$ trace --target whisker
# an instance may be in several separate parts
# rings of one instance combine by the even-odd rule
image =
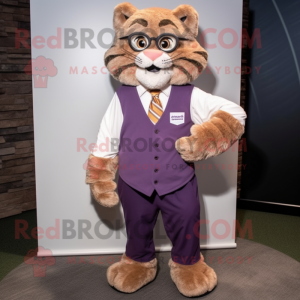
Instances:
[[[136,61],[136,59],[130,56],[127,56],[127,54],[124,54],[124,58],[125,57],[130,60],[134,62]],[[141,61],[137,61],[137,63],[141,63]]]
[[[141,60],[141,58],[140,58],[125,50],[124,51],[125,53],[135,59]]]
[[[180,59],[180,58],[181,57],[177,58],[180,54],[177,55],[172,58],[168,59],[162,61],[163,64],[168,64],[175,61],[175,60]]]
[[[135,62],[135,59],[129,56],[124,55],[124,57],[125,57],[130,60],[134,62]]]
[[[132,61],[137,63],[142,64],[142,59],[138,58],[139,59],[141,60],[137,60],[137,62],[136,61],[136,59],[132,57],[128,56],[127,57],[125,53],[124,56],[125,57],[130,60]]]
[[[163,62],[168,63],[172,61],[174,61],[174,59],[180,55],[181,55],[181,53],[176,55],[175,55],[169,59],[163,60]]]
[[[138,60],[136,61],[141,62],[143,61],[139,58],[133,56],[128,53],[124,54],[126,56],[127,54],[127,57],[129,57],[133,60]]]
[[[127,50],[123,48],[121,48],[122,50],[135,59],[139,60],[141,63],[142,59],[139,57],[138,57]]]
[[[124,55],[124,57],[132,61],[134,61],[134,59],[128,56]]]

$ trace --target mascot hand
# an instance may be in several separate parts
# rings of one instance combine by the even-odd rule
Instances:
[[[196,124],[191,127],[191,136],[179,138],[176,142],[176,148],[184,161],[193,162],[209,158],[220,154],[227,150],[231,145],[241,137],[244,132],[244,126],[240,122],[227,112],[219,110],[214,113],[211,117],[210,120],[200,125]]]
[[[100,204],[106,207],[112,207],[118,204],[119,198],[115,190],[117,185],[114,181],[116,172],[118,164],[118,155],[114,158],[105,158],[97,157],[91,154],[90,155],[88,161],[86,175],[86,183],[89,184],[93,195],[96,201]]]

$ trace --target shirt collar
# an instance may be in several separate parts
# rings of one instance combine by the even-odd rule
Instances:
[[[137,91],[140,98],[144,93],[148,92],[148,91],[144,86],[140,85],[139,85],[135,88],[137,88]],[[170,95],[171,89],[171,85],[169,85],[163,89],[161,89],[162,93],[164,93],[168,98]]]

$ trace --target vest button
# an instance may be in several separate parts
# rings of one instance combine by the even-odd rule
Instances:
[[[156,143],[155,146],[157,148],[160,146]]]
[[[158,169],[155,169],[154,172],[157,173],[158,171]]]
[[[158,134],[159,132],[158,128],[157,130],[156,128],[155,133]]]
[[[157,159],[160,157],[156,156],[154,158],[155,160],[159,160]]]
[[[159,182],[156,180],[155,179],[154,184],[157,184]]]

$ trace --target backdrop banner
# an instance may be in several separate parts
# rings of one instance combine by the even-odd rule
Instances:
[[[104,65],[104,53],[111,46],[114,34],[112,27],[113,9],[120,1],[104,1],[89,0],[85,1],[59,0],[44,1],[31,0],[31,36],[34,113],[35,152],[36,164],[37,201],[39,254],[47,254],[49,249],[53,255],[77,255],[121,253],[125,251],[126,235],[121,205],[111,209],[102,207],[93,200],[90,193],[89,186],[85,184],[85,177],[87,158],[95,143],[101,120],[119,83],[112,79]],[[199,41],[209,52],[208,68],[193,84],[207,92],[226,98],[236,103],[240,102],[242,8],[242,0],[214,0],[210,1],[198,0],[190,0],[189,4],[195,7],[199,14]],[[199,162],[195,164],[201,202],[201,218],[200,235],[202,248],[225,248],[236,247],[235,232],[238,148],[236,143],[232,148],[218,157]],[[156,248],[160,251],[171,250],[171,244],[165,232],[162,220],[159,216],[154,233]],[[172,9],[183,3],[178,0],[153,0],[150,5]],[[149,7],[149,1],[141,0],[134,0],[130,2],[140,9]],[[199,224],[195,224],[193,234],[199,234]]]

